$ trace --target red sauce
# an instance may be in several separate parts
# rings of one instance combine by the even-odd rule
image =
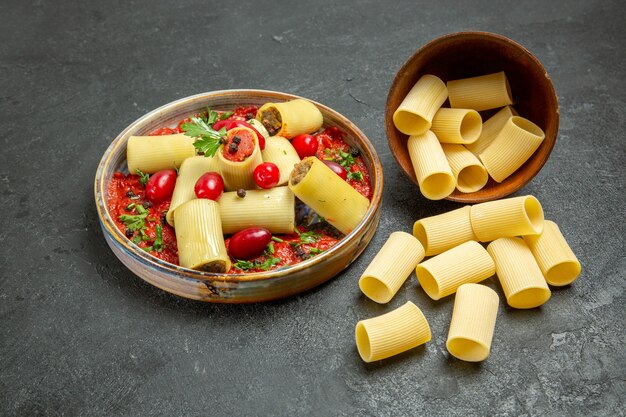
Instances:
[[[139,181],[139,176],[117,172],[113,176],[108,189],[108,205],[110,213],[120,231],[126,234],[127,226],[119,217],[125,214],[132,215],[137,214],[136,209],[128,207],[133,204],[146,204],[148,213],[145,219],[144,240],[138,240],[139,233],[135,231],[129,239],[134,239],[140,247],[146,249],[152,246],[156,237],[156,226],[161,224],[164,249],[159,252],[150,249],[148,253],[167,262],[178,264],[178,256],[175,231],[164,219],[170,204],[169,199],[153,206],[146,202],[144,188]],[[245,271],[237,267],[237,260],[233,260],[233,265],[228,273],[239,274],[250,272],[261,272],[295,264],[329,249],[340,240],[320,229],[307,230],[304,226],[298,226],[299,233],[274,236],[283,242],[272,242],[273,253],[266,253],[249,261],[253,266]],[[347,182],[364,196],[371,200],[372,192],[369,173],[361,156],[353,156],[351,147],[343,140],[344,133],[336,127],[330,127],[313,136],[319,139],[319,147],[316,156],[321,159],[329,159],[339,163],[353,173],[361,172],[362,178],[350,179]],[[258,109],[256,106],[238,107],[227,119],[241,120],[245,121],[255,116]],[[251,155],[254,147],[254,141],[248,132],[238,146],[242,155],[246,155],[242,160]],[[183,133],[181,126],[191,120],[185,119],[178,123],[175,128],[164,127],[151,132],[152,136]],[[308,232],[315,234],[311,241],[300,236]],[[236,132],[241,139],[242,133],[234,129],[228,132]],[[227,238],[225,242],[227,248],[231,239]],[[229,144],[235,135],[229,135]],[[245,141],[246,145],[240,146]]]
[[[255,146],[255,134],[252,130],[245,128],[234,128],[228,131],[226,144],[222,147],[222,154],[225,159],[235,162],[241,162],[247,159],[253,153]],[[236,143],[235,138],[238,138],[239,143]]]

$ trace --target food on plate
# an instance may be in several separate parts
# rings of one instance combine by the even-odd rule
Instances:
[[[336,229],[332,222],[297,198],[289,187],[285,186],[295,165],[300,162],[297,152],[287,138],[269,135],[256,106],[242,106],[228,111],[202,110],[172,126],[160,127],[150,136],[136,136],[127,152],[134,160],[128,173],[115,172],[108,186],[108,210],[122,233],[138,246],[159,259],[188,268],[211,272],[236,274],[267,271],[292,265],[327,251],[340,241],[353,227]],[[359,150],[350,146],[344,139],[346,134],[336,127],[323,127],[319,110],[310,102],[299,99],[284,103],[273,103],[265,109],[275,109],[280,116],[282,130],[301,126],[293,136],[307,133],[315,146],[313,158],[329,171],[336,182],[315,184],[318,188],[333,191],[330,187],[337,187],[339,196],[349,195],[345,210],[350,210],[353,223],[358,224],[369,207],[372,190],[369,173]],[[332,171],[322,161],[336,164],[343,172],[343,178]],[[160,186],[149,193],[144,185],[151,181]],[[348,200],[358,202],[356,212]],[[255,227],[260,237],[256,237],[249,229]],[[163,184],[158,180],[161,176],[169,180]],[[250,252],[241,250],[249,245]],[[171,150],[184,149],[186,153]],[[163,138],[167,146],[160,143]]]

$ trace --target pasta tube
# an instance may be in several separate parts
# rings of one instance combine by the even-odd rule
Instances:
[[[410,301],[400,307],[383,315],[358,322],[355,331],[355,338],[358,351],[363,361],[371,362],[387,358],[418,346],[431,340],[431,333],[429,325],[421,310]]]
[[[286,102],[278,103],[266,103],[258,110],[256,118],[264,125],[270,136],[281,136],[290,139],[300,134],[313,133],[322,127],[323,121],[323,117],[320,111],[314,104],[307,100],[301,99],[297,99]]]
[[[551,292],[533,255],[523,239],[515,237],[508,237],[495,240],[488,245],[487,250],[495,262],[496,268],[496,273],[504,291],[508,303],[511,307],[521,309],[528,309],[537,307],[545,303],[551,297]]]
[[[476,141],[480,136],[482,129],[482,119],[480,115],[477,111],[469,109],[462,109],[440,108],[434,116],[431,129],[442,143],[470,144]]]
[[[478,204],[471,206],[470,217],[472,228],[478,240],[482,242],[491,241],[501,237],[509,237],[523,235],[539,234],[543,231],[544,215],[540,202],[532,195],[504,199]]]
[[[512,106],[505,106],[493,116],[483,123],[481,133],[478,139],[474,142],[470,144],[466,144],[467,149],[469,150],[477,156],[487,148],[496,137],[510,117],[519,115]]]
[[[307,157],[297,164],[292,172],[289,183],[289,187],[296,196],[342,233],[347,234],[357,227],[367,212],[370,201],[353,188],[316,157]]]
[[[286,184],[295,165],[300,162],[300,159],[297,152],[288,139],[278,136],[277,136],[267,138],[264,151],[262,149],[262,157],[264,162],[270,162],[276,164],[280,172],[280,177],[278,185],[282,185]]]
[[[217,155],[220,171],[224,181],[225,190],[230,191],[240,189],[253,189],[257,187],[253,177],[254,169],[263,162],[257,136],[251,129],[244,127],[237,127],[228,131],[228,136],[227,143],[218,150]],[[243,144],[252,140],[251,151],[248,155],[242,154],[240,160],[231,160],[229,155],[231,146],[234,142],[235,137],[241,140],[238,149],[243,149]]]
[[[477,111],[486,110],[513,104],[510,87],[505,73],[502,71],[496,73],[475,77],[448,81],[447,84],[450,107],[455,108],[473,109]]]
[[[442,214],[421,219],[415,222],[413,226],[413,234],[422,244],[425,249],[425,255],[428,256],[436,255],[471,240],[477,240],[472,228],[470,217],[470,206],[467,206]]]
[[[274,233],[293,233],[295,225],[295,200],[294,195],[287,186],[262,190],[247,190],[244,198],[239,197],[236,192],[226,192],[220,197],[219,202],[221,209],[221,221],[223,232],[228,235],[250,227],[263,227]]]
[[[447,144],[443,143],[442,148],[456,180],[456,187],[460,192],[469,193],[477,191],[483,188],[487,182],[489,178],[488,172],[477,157],[462,145],[456,144]]]
[[[386,242],[361,276],[359,282],[360,289],[369,298],[378,303],[386,303],[390,301],[417,265],[424,258],[424,249],[418,240],[410,234],[403,232],[393,232]]]
[[[220,208],[217,202],[207,199],[196,199],[187,202],[178,207],[174,213],[179,260],[181,266],[202,271],[218,273],[225,273],[231,268],[231,262],[226,250],[222,230],[220,218]]]
[[[407,143],[408,150],[421,192],[427,198],[433,200],[439,200],[445,198],[453,192],[456,186],[456,181],[440,144],[435,135],[432,131],[428,131],[422,135],[416,136],[410,136]]]
[[[261,122],[255,119],[251,119],[246,122],[249,124],[253,127],[267,140],[270,136],[265,127]]]
[[[431,128],[433,118],[435,114],[446,100],[448,96],[448,92],[445,83],[440,79],[433,75],[423,75],[412,88],[399,106],[395,111],[393,115],[393,120],[394,124],[399,131],[408,135],[419,135],[423,134]]]
[[[485,360],[489,354],[495,326],[499,302],[499,298],[495,291],[483,285],[475,284],[464,284],[457,289],[451,321],[446,344],[447,349],[450,354],[459,359],[470,362],[477,362]]]
[[[177,207],[188,201],[196,198],[194,187],[200,176],[207,172],[219,172],[218,163],[216,157],[194,156],[183,161],[179,170],[169,209],[166,215],[166,220],[171,226],[175,226],[173,214]]]
[[[539,235],[533,235],[523,236],[524,240],[535,258],[548,284],[555,286],[562,286],[570,284],[577,279],[581,271],[581,265],[560,231],[558,226],[554,222],[546,220],[544,224],[543,232]]]
[[[495,274],[495,266],[491,257],[479,242],[469,241],[429,259],[416,266],[416,276],[423,290],[434,300],[438,300],[455,292],[462,284],[479,282]]]
[[[127,164],[130,173],[135,174],[138,169],[146,173],[151,174],[166,169],[173,169],[178,168],[185,159],[195,155],[194,138],[181,134],[176,134],[172,135],[152,136],[131,136],[128,141],[127,148]]]
[[[509,119],[493,141],[479,156],[484,165],[491,176],[495,181],[499,182],[503,181],[512,174],[528,160],[543,141],[545,137],[544,133],[537,125],[526,119],[518,116],[514,116]]]

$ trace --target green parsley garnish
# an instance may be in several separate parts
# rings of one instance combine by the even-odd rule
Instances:
[[[300,239],[300,243],[296,243],[296,245],[307,244],[313,244],[317,242],[322,236],[318,234],[313,231],[309,231],[304,233],[300,232],[297,228],[295,230],[298,235]]]
[[[145,227],[145,220],[148,214],[148,211],[140,205],[136,205],[134,208],[139,213],[135,215],[122,214],[124,215],[119,216],[119,220],[120,220],[126,225],[128,229],[135,231],[139,230]]]
[[[247,270],[256,268],[264,270],[269,270],[273,266],[280,263],[281,259],[276,257],[271,257],[262,262],[255,261],[237,260],[233,267],[243,270]]]
[[[310,254],[319,254],[323,252],[324,252],[324,251],[314,247],[311,247],[310,250]]]
[[[241,270],[248,270],[254,268],[256,264],[253,262],[248,261],[244,260],[237,260],[237,261],[233,266]]]
[[[235,113],[232,111],[224,111],[219,117],[220,120],[224,120],[228,118]]]
[[[275,253],[274,242],[272,241],[271,240],[267,247],[265,251],[266,254],[268,255],[272,255]]]
[[[347,180],[352,180],[363,181],[364,178],[362,173],[358,171],[353,171],[355,172],[350,171],[352,172],[348,172],[347,176]]]
[[[284,240],[277,237],[276,236],[272,236],[271,240],[275,242],[282,243],[284,242]]]
[[[157,252],[162,252],[166,245],[163,243],[162,234],[162,227],[161,225],[157,225],[155,229],[156,231],[156,237],[152,246],[152,250],[156,251]]]
[[[187,136],[197,138],[193,145],[198,149],[198,151],[203,152],[205,156],[209,157],[215,155],[220,146],[225,141],[226,131],[225,127],[216,132],[211,126],[218,120],[218,113],[207,108],[207,113],[199,116],[194,116],[190,118],[191,122],[184,123],[181,127]]]
[[[149,180],[150,176],[149,174],[143,173],[140,169],[136,169],[136,174],[140,176],[140,177],[139,181],[142,186],[145,186]]]
[[[347,170],[350,171],[349,168],[355,163],[354,158],[351,153],[340,151],[339,150],[337,157],[337,162]]]

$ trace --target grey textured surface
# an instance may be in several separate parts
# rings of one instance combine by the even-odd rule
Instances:
[[[146,1],[62,2],[3,0],[0,4],[0,127],[3,151],[0,155],[0,244],[0,415],[37,415],[421,415],[450,416],[624,415],[626,394],[625,303],[625,132],[626,68],[625,6],[621,1],[441,2],[436,3],[364,1],[252,2]],[[288,92],[315,99],[343,113],[361,127],[378,149],[385,173],[383,213],[378,232],[363,255],[346,272],[311,292],[278,302],[237,306],[203,304],[174,297],[146,284],[122,266],[103,241],[93,201],[92,182],[100,156],[117,133],[142,114],[172,100],[199,92],[233,88],[261,88]],[[387,148],[382,119],[387,90],[396,70],[415,49],[439,35],[465,29],[487,30],[508,36],[526,46],[540,59],[553,79],[561,107],[560,137],[546,167],[520,194],[533,193],[543,203],[546,216],[559,224],[585,269],[577,283],[556,291],[543,308],[519,312],[501,305],[490,358],[482,364],[468,364],[450,358],[444,347],[453,300],[431,301],[411,278],[389,305],[380,306],[364,298],[357,287],[358,277],[392,231],[409,230],[415,219],[459,207],[451,202],[426,202],[400,171]],[[422,347],[383,362],[363,364],[353,341],[354,323],[404,304],[409,299],[422,308],[433,329],[433,340]],[[503,294],[492,278],[487,284]]]

